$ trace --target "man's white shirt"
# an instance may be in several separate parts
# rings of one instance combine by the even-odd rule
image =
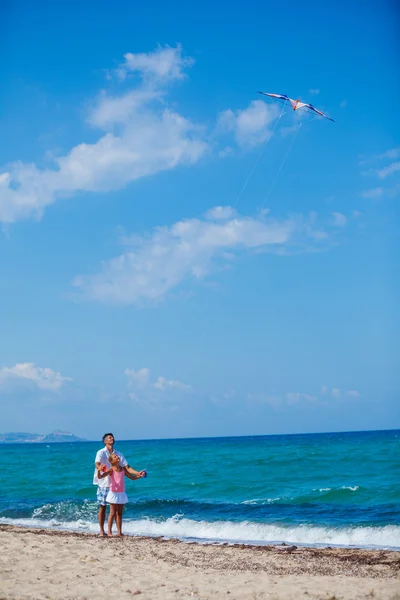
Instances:
[[[106,465],[107,469],[111,468],[111,464],[108,459],[110,454],[106,447],[105,447],[100,450],[96,453],[95,463],[99,462],[102,465]],[[110,487],[109,476],[99,479],[97,473],[97,469],[95,466],[95,470],[93,480],[93,484],[102,487]],[[114,454],[118,455],[120,458],[120,466],[124,467],[128,464],[124,456],[118,451],[114,450]]]

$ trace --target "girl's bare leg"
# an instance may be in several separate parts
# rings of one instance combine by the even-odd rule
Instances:
[[[116,520],[117,526],[118,536],[123,536],[122,531],[122,518],[124,505],[122,504],[118,504],[120,505],[116,505]]]
[[[112,528],[115,516],[116,516],[117,506],[119,505],[111,504],[110,505],[110,511],[108,519],[108,536],[112,536]]]

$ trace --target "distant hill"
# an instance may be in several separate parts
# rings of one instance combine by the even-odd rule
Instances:
[[[46,435],[40,434],[36,434],[21,432],[16,432],[0,433],[0,444],[15,443],[50,443],[73,442],[78,442],[87,441],[87,440],[80,438],[69,432],[67,432],[58,430]]]

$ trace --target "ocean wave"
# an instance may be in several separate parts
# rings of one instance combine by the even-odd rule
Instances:
[[[328,501],[339,500],[339,501],[351,496],[349,493],[358,491],[361,489],[359,485],[349,486],[343,486],[337,487],[331,487],[315,488],[310,491],[306,491],[297,495],[289,494],[281,496],[275,497],[255,498],[242,501],[241,504],[248,505],[262,505],[274,503],[291,504],[296,504],[319,501],[317,502],[328,500]]]
[[[351,497],[358,493],[350,489],[328,490],[321,488],[314,491],[306,496],[293,498],[281,496],[253,497],[240,502],[200,501],[185,499],[137,498],[128,503],[125,512],[125,519],[141,519],[166,520],[177,514],[196,522],[244,522],[265,524],[270,523],[291,524],[297,526],[307,524],[311,526],[346,527],[400,525],[400,511],[398,503],[392,503],[369,506],[360,504],[358,499],[354,502]],[[19,504],[5,503],[0,507],[0,517],[11,519],[38,519],[42,521],[73,522],[78,521],[97,522],[97,503],[92,499],[76,500],[76,499],[55,500],[42,503],[27,501]]]
[[[332,491],[345,490],[356,491],[360,489],[360,486],[356,485],[354,486],[341,486],[338,488],[333,488],[329,487],[323,488],[315,488],[311,491],[316,492],[325,492]]]
[[[124,531],[126,535],[172,538],[201,543],[242,543],[250,545],[258,544],[287,543],[308,546],[335,546],[377,548],[400,549],[400,526],[390,525],[379,527],[349,527],[341,528],[313,526],[309,525],[289,526],[244,522],[221,521],[217,522],[197,521],[185,518],[179,515],[164,520],[144,519],[124,521]],[[0,523],[30,527],[35,527],[84,532],[98,532],[98,524],[81,519],[71,522],[64,522],[55,518],[48,520],[43,520],[38,518],[24,519],[18,519],[0,518]]]
[[[277,498],[257,498],[243,501],[241,504],[248,505],[263,505],[272,503],[277,502],[282,499],[279,497],[275,497]]]

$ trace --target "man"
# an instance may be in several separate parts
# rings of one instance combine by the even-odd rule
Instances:
[[[100,531],[100,536],[105,536],[104,528],[106,513],[106,499],[109,488],[109,476],[99,479],[97,472],[105,465],[107,469],[112,468],[108,458],[111,453],[118,455],[120,458],[120,466],[127,468],[128,472],[139,477],[144,477],[146,473],[144,470],[139,472],[129,466],[124,456],[119,452],[114,449],[115,440],[112,433],[106,433],[103,437],[104,448],[103,448],[97,452],[95,460],[95,471],[93,480],[93,484],[98,486],[97,491],[97,501],[99,505],[98,520]]]

